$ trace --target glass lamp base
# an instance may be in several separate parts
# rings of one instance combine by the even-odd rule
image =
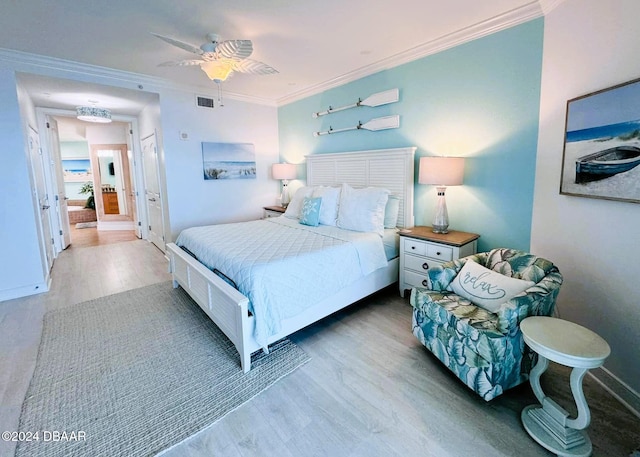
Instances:
[[[281,196],[281,206],[285,208],[287,208],[287,207],[290,202],[290,197],[288,189],[288,185],[286,181],[283,181],[283,184]]]
[[[441,187],[437,187],[438,197],[436,212],[433,220],[432,227],[432,231],[435,233],[439,233],[444,234],[448,233],[449,220],[445,197],[445,193],[446,187]]]
[[[445,234],[448,233],[448,225],[442,225],[438,226],[434,224],[432,226],[432,232],[435,233]]]

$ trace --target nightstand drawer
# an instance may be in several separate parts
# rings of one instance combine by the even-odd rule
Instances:
[[[432,261],[421,257],[410,255],[406,255],[404,259],[404,266],[405,268],[426,274],[427,270],[439,264],[440,263]]]
[[[416,240],[408,238],[405,238],[404,245],[404,250],[405,252],[423,256],[426,255],[426,243]]]
[[[423,288],[427,287],[427,278],[426,274],[422,275],[411,271],[404,271],[404,278],[405,284],[411,287],[419,287]]]
[[[446,234],[440,234],[434,233],[431,227],[418,226],[400,231],[400,243],[399,288],[400,294],[403,298],[407,290],[413,287],[425,288],[428,280],[428,273],[430,269],[440,267],[446,262],[462,258],[476,253],[478,235],[465,232],[451,231]]]
[[[452,260],[453,256],[453,250],[452,248],[440,245],[436,245],[428,244],[427,247],[427,251],[426,256],[437,259],[443,262]]]

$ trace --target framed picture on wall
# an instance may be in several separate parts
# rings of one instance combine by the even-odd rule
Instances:
[[[640,78],[629,82],[569,100],[567,104],[564,146],[560,190],[560,194],[640,203]]]
[[[92,180],[90,159],[79,158],[81,159],[62,159],[61,161],[63,170],[64,182],[84,182]]]
[[[254,145],[249,143],[226,143],[202,142],[203,166],[204,180],[242,179],[256,179],[256,166]]]

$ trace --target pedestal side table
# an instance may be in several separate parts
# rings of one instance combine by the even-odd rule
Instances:
[[[544,447],[560,456],[591,456],[592,445],[586,430],[590,422],[590,412],[583,392],[582,380],[589,369],[601,366],[610,353],[610,348],[606,341],[592,331],[572,322],[550,317],[535,316],[524,319],[520,326],[525,343],[540,356],[538,362],[531,372],[530,381],[534,393],[540,404],[527,406],[522,412],[521,417],[525,429],[534,440]],[[569,418],[569,413],[545,394],[540,386],[540,377],[547,369],[549,360],[572,368],[570,379],[571,390],[577,407],[577,418]]]

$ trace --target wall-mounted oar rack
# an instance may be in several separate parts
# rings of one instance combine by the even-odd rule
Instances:
[[[313,113],[312,117],[316,118],[322,116],[345,110],[361,106],[374,107],[396,102],[399,100],[399,89],[397,88],[373,94],[363,100],[359,98],[356,103],[336,108],[329,107],[327,110]]]
[[[328,131],[316,132],[313,133],[314,136],[319,136],[354,130],[364,130],[375,131],[388,129],[399,128],[399,115],[394,115],[372,119],[369,121],[364,123],[360,122],[356,126],[338,129],[334,129],[330,126]]]

